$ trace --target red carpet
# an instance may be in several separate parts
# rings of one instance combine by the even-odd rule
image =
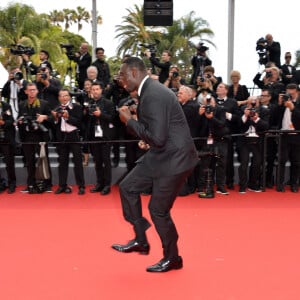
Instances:
[[[118,188],[114,187],[113,191],[108,197],[88,193],[84,196],[78,196],[76,186],[72,195],[57,195],[51,194],[33,195],[23,194],[19,192],[23,187],[19,187],[17,193],[10,195],[3,192],[0,196],[0,300],[83,300],[138,299],[233,300],[298,300],[300,296],[299,278],[300,272],[300,196],[289,191],[282,193],[268,190],[264,193],[248,193],[241,195],[234,190],[229,196],[218,195],[213,199],[198,199],[197,194],[178,198],[173,209],[173,216],[180,235],[179,246],[184,262],[184,269],[163,274],[154,274],[145,272],[146,266],[155,263],[161,258],[162,252],[159,239],[153,227],[147,233],[152,248],[148,256],[118,253],[110,248],[111,244],[117,242],[124,242],[133,237],[132,229],[123,219],[120,207]],[[149,197],[143,197],[145,215],[148,216],[147,205]]]

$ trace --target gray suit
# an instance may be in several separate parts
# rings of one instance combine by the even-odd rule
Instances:
[[[186,178],[192,171],[198,161],[197,153],[190,132],[185,116],[174,93],[159,82],[152,79],[148,78],[143,85],[137,110],[138,121],[132,119],[128,121],[127,125],[130,130],[134,131],[139,138],[149,144],[150,148],[138,161],[136,166],[124,179],[120,184],[120,191],[124,216],[126,220],[134,226],[137,240],[143,242],[145,239],[145,232],[150,225],[148,221],[142,216],[142,210],[140,193],[150,188],[152,189],[152,195],[150,200],[149,207],[151,218],[161,239],[164,252],[164,258],[171,259],[178,256],[177,242],[178,236],[176,228],[170,215],[170,210],[183,183]]]

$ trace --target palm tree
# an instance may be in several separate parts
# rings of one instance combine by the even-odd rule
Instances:
[[[65,30],[69,30],[67,29],[72,25],[73,21],[73,17],[75,13],[75,10],[71,9],[63,9],[62,13],[63,13],[65,24]]]
[[[0,45],[4,45],[8,46],[8,50],[13,45],[21,44],[23,46],[28,47],[39,48],[39,35],[42,30],[49,28],[50,24],[47,18],[41,18],[35,11],[33,7],[17,3],[9,6],[3,10],[0,10]],[[4,65],[20,63],[20,56],[15,56],[7,50],[4,57],[7,61]]]
[[[123,55],[127,53],[131,54],[138,53],[140,43],[145,44],[154,43],[158,56],[165,50],[169,50],[173,55],[173,63],[179,64],[187,77],[191,73],[190,64],[190,60],[195,51],[195,45],[193,41],[197,39],[199,41],[206,42],[214,46],[210,39],[214,34],[210,28],[208,22],[201,18],[195,16],[195,12],[191,12],[178,20],[174,20],[173,25],[166,27],[145,27],[143,17],[143,7],[135,5],[133,10],[128,9],[128,16],[123,17],[124,20],[121,25],[116,25],[116,38],[120,38],[120,43],[117,49],[117,55]]]
[[[82,21],[86,21],[84,22],[89,23],[91,18],[91,16],[89,12],[85,10],[85,8],[78,6],[76,9],[76,11],[73,11],[72,20],[73,21],[76,23],[77,23],[78,33],[82,28]]]
[[[135,10],[127,9],[128,15],[123,18],[123,25],[116,25],[116,32],[118,33],[115,38],[120,39],[120,43],[117,49],[117,55],[119,56],[121,55],[137,53],[140,48],[139,43],[152,43],[156,40],[160,40],[161,36],[161,31],[154,31],[153,27],[149,27],[149,29],[144,26],[143,14],[143,10],[142,6],[134,5]]]
[[[58,26],[59,26],[61,25],[59,24],[64,22],[64,13],[62,11],[54,10],[49,13],[49,19],[52,24]]]

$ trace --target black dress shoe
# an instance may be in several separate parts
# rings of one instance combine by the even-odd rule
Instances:
[[[8,194],[11,194],[15,192],[16,187],[14,186],[9,186],[9,187],[7,191]]]
[[[71,188],[67,186],[68,187],[59,187],[55,192],[55,194],[59,194],[64,193],[68,194],[72,193],[72,189]]]
[[[176,257],[178,258],[172,259],[163,259],[158,262],[158,263],[148,267],[146,270],[148,272],[166,272],[174,269],[181,269],[183,266],[183,262],[181,256]]]
[[[280,184],[280,185],[277,186],[276,189],[277,192],[285,192],[285,190],[284,186]]]
[[[84,187],[80,187],[78,191],[78,195],[84,195],[85,193],[85,188]]]
[[[90,191],[92,193],[100,192],[103,188],[104,187],[99,184],[98,184],[96,185],[94,186],[96,187],[91,188]]]
[[[112,248],[120,252],[129,253],[133,252],[137,252],[144,255],[148,255],[149,253],[150,247],[148,243],[141,243],[137,242],[135,239],[130,241],[125,245],[118,244],[114,244],[113,243]]]
[[[69,194],[73,192],[72,191],[71,187],[67,186],[64,191],[65,194]]]
[[[295,185],[291,185],[291,192],[296,193],[298,193],[299,188],[298,190],[298,186]]]
[[[110,186],[106,186],[101,190],[100,194],[102,195],[106,195],[110,193],[111,191]]]
[[[60,194],[64,192],[65,191],[65,187],[59,187],[55,192],[55,194]]]

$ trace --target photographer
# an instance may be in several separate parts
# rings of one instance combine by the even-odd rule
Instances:
[[[238,138],[240,161],[240,165],[238,170],[239,174],[239,193],[245,193],[247,186],[250,191],[261,192],[260,185],[261,166],[263,157],[262,155],[263,151],[263,134],[269,127],[269,114],[261,113],[259,98],[255,97],[249,97],[247,105],[242,108],[243,114],[241,118],[241,133],[245,134]],[[249,176],[248,174],[249,167],[250,153],[252,153],[251,164],[251,171]]]
[[[99,47],[95,49],[95,53],[97,58],[92,64],[94,66],[96,66],[98,71],[97,78],[98,81],[103,82],[105,90],[106,91],[109,87],[111,78],[110,73],[110,68],[108,64],[105,60],[105,58],[104,54],[105,50],[101,47]]]
[[[176,92],[179,90],[180,86],[185,85],[185,81],[180,75],[180,71],[177,65],[171,65],[170,68],[169,75],[168,77],[164,83],[164,85]]]
[[[203,71],[203,73],[202,77],[210,80],[212,84],[214,92],[216,90],[218,86],[222,81],[222,77],[218,76],[215,76],[215,70],[213,66],[206,66]]]
[[[84,85],[84,81],[87,77],[87,68],[91,65],[92,59],[92,58],[88,51],[88,44],[86,43],[82,43],[80,47],[79,52],[75,52],[74,56],[71,59],[77,63],[76,70],[76,78],[78,85],[78,89],[83,89]]]
[[[93,193],[98,192],[102,195],[106,195],[110,193],[111,189],[112,172],[110,155],[111,147],[109,140],[113,139],[115,135],[115,128],[113,124],[115,116],[115,108],[113,102],[103,97],[103,91],[104,87],[102,83],[96,81],[92,85],[91,93],[93,98],[90,102],[88,107],[87,122],[87,140],[95,142],[90,144],[91,153],[93,156],[95,164],[96,178],[96,185],[89,191]]]
[[[118,108],[119,106],[120,101],[129,96],[129,94],[126,90],[121,84],[118,75],[115,75],[113,81],[109,86],[109,88],[106,92],[105,97],[113,102],[115,107]],[[113,123],[115,127],[116,136],[113,138],[118,140],[125,136],[124,135],[124,126],[122,122],[120,120],[119,115],[117,112]],[[120,144],[121,143],[117,142],[112,144],[112,151],[113,155],[112,162],[112,167],[116,168],[119,164],[120,156]]]
[[[286,163],[289,159],[291,165],[290,168],[290,177],[291,191],[297,193],[299,188],[300,164],[300,134],[287,133],[281,135],[281,149],[280,147],[281,156],[279,162],[279,172],[280,174],[279,179],[279,183],[277,186],[277,192],[284,192],[285,168]],[[279,97],[277,109],[277,117],[278,123],[280,130],[300,130],[300,101],[298,93],[298,88],[296,84],[288,84],[286,88],[286,94],[280,94]]]
[[[48,165],[50,173],[50,178],[44,181],[43,187],[39,187],[35,177],[36,165],[36,154],[39,155],[40,151],[39,142],[48,142],[49,140],[48,123],[51,122],[51,111],[47,101],[37,99],[38,91],[37,87],[35,83],[28,83],[25,90],[28,98],[20,103],[17,124],[19,128],[19,132],[26,163],[27,163],[27,188],[22,192],[39,193],[44,191],[51,192],[52,182],[50,165]],[[46,144],[46,153],[48,156],[48,149]]]
[[[167,79],[169,76],[169,71],[171,64],[170,59],[171,61],[172,56],[170,51],[166,50],[163,51],[161,58],[161,63],[158,58],[154,57],[156,52],[148,50],[145,53],[145,54],[149,59],[152,65],[157,67],[160,68],[159,77],[159,82],[164,83]]]
[[[82,158],[82,154],[79,133],[83,115],[82,110],[79,104],[72,103],[70,94],[67,89],[61,89],[59,93],[59,97],[60,105],[52,113],[54,120],[57,139],[59,143],[57,146],[57,152],[59,156],[59,166],[58,170],[59,178],[59,186],[55,193],[56,194],[67,193],[71,193],[72,189],[67,184],[69,165],[69,161],[70,153],[72,153],[74,168],[73,170],[76,182],[78,186],[78,195],[82,195],[85,194],[85,185]]]
[[[26,67],[26,70],[32,75],[36,75],[38,71],[39,68],[45,68],[47,67],[50,71],[51,74],[52,72],[52,66],[50,62],[48,61],[49,57],[49,52],[45,50],[41,50],[39,54],[40,62],[39,66],[34,65],[30,59],[30,55],[29,55],[26,53],[22,54],[23,62],[23,63]]]
[[[36,83],[38,90],[38,98],[42,100],[45,100],[49,105],[51,109],[53,109],[59,105],[58,94],[58,93],[61,88],[61,83],[58,79],[52,78],[50,74],[50,70],[46,67],[39,67],[36,75],[36,79],[34,82]]]
[[[208,66],[212,65],[212,61],[207,57],[207,53],[206,52],[209,48],[203,45],[205,44],[201,43],[198,43],[200,44],[196,47],[197,50],[196,54],[192,57],[191,62],[191,63],[193,67],[193,73],[191,79],[191,83],[192,85],[196,85],[196,78],[203,75],[204,69],[207,65]]]
[[[201,140],[199,151],[201,153],[207,153],[211,154],[201,158],[199,170],[200,170],[199,179],[199,198],[210,198],[214,197],[213,178],[216,177],[217,192],[225,195],[229,194],[225,188],[226,169],[228,142],[229,129],[226,124],[226,110],[221,106],[217,105],[216,100],[209,96],[203,102],[199,109],[199,113],[200,117],[199,122],[199,137],[205,137],[206,139]],[[205,184],[209,174],[212,175],[209,187]],[[203,190],[206,185],[206,191]]]
[[[15,132],[14,119],[13,119],[11,106],[7,103],[3,101],[0,101],[0,153],[2,153],[4,162],[5,162],[8,182],[8,193],[10,194],[15,192],[16,184],[15,162],[14,158],[15,146]]]
[[[272,67],[267,67],[260,73],[259,71],[256,75],[253,80],[254,84],[255,84],[261,89],[269,89],[272,95],[271,103],[273,104],[277,104],[279,94],[284,90],[285,90],[285,85],[281,82],[280,77],[280,70],[275,66],[270,66]]]
[[[28,80],[24,80],[23,75],[20,68],[16,67],[13,67],[9,73],[8,81],[5,83],[1,92],[1,96],[5,98],[7,103],[9,103],[11,107],[13,118],[16,119],[18,115],[19,107],[19,103],[24,100],[28,98],[27,97],[25,93],[25,88]]]

